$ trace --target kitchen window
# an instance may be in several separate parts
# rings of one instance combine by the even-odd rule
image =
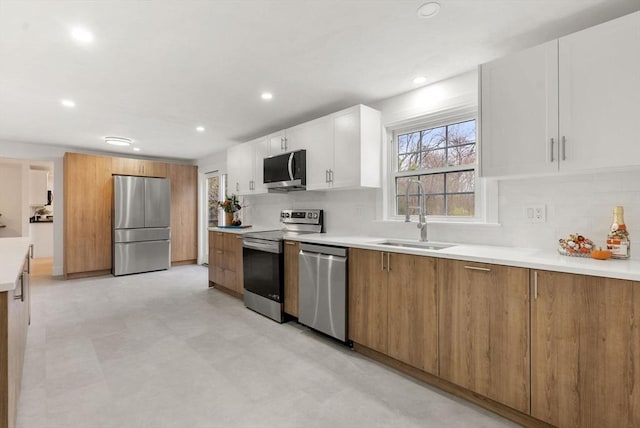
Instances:
[[[408,128],[393,131],[392,182],[390,187],[393,193],[393,201],[392,215],[405,216],[407,206],[406,193],[407,187],[411,181],[419,180],[424,189],[427,215],[461,219],[466,218],[475,218],[477,213],[477,199],[476,192],[478,179],[477,168],[476,118],[467,116],[442,121],[435,123],[426,121]],[[411,184],[408,197],[409,215],[417,215],[419,211],[419,186]]]

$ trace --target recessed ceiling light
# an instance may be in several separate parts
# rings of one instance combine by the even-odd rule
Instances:
[[[109,136],[105,137],[104,136],[104,141],[108,144],[109,144],[117,146],[127,146],[131,145],[132,141],[131,139],[126,138],[122,137]]]
[[[83,44],[90,44],[95,39],[92,33],[84,28],[76,27],[71,30],[71,37],[76,41]]]
[[[76,105],[74,101],[69,99],[62,99],[60,102],[62,106],[69,108],[74,108]]]
[[[196,129],[196,131],[200,132],[204,132],[205,130],[206,129],[202,126],[197,126]]]
[[[418,8],[417,13],[419,18],[430,18],[438,14],[441,6],[438,2],[429,2],[422,5]]]
[[[271,93],[265,92],[261,94],[261,98],[264,100],[270,100],[274,97],[273,96]]]
[[[134,151],[138,152],[142,150],[138,147],[134,147],[133,150]]]
[[[426,82],[426,77],[422,76],[417,76],[413,79],[413,83],[416,84],[422,84]]]

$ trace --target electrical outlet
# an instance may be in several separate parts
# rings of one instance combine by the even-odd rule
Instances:
[[[546,223],[546,204],[537,204],[535,205],[529,205],[525,206],[525,217],[529,223]]]

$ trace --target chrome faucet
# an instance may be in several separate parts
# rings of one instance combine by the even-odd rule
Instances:
[[[409,192],[411,183],[416,183],[419,188],[419,197],[418,201],[419,205],[419,219],[417,224],[417,228],[420,229],[420,242],[427,242],[427,226],[425,208],[425,198],[424,189],[420,181],[416,180],[412,180],[407,183],[405,198],[406,203],[405,208],[405,222],[410,222],[409,205]]]

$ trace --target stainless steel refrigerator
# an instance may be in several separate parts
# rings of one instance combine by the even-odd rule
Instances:
[[[124,176],[115,175],[114,179],[113,246],[113,268],[112,272],[115,276],[167,269],[170,267],[170,179]]]

